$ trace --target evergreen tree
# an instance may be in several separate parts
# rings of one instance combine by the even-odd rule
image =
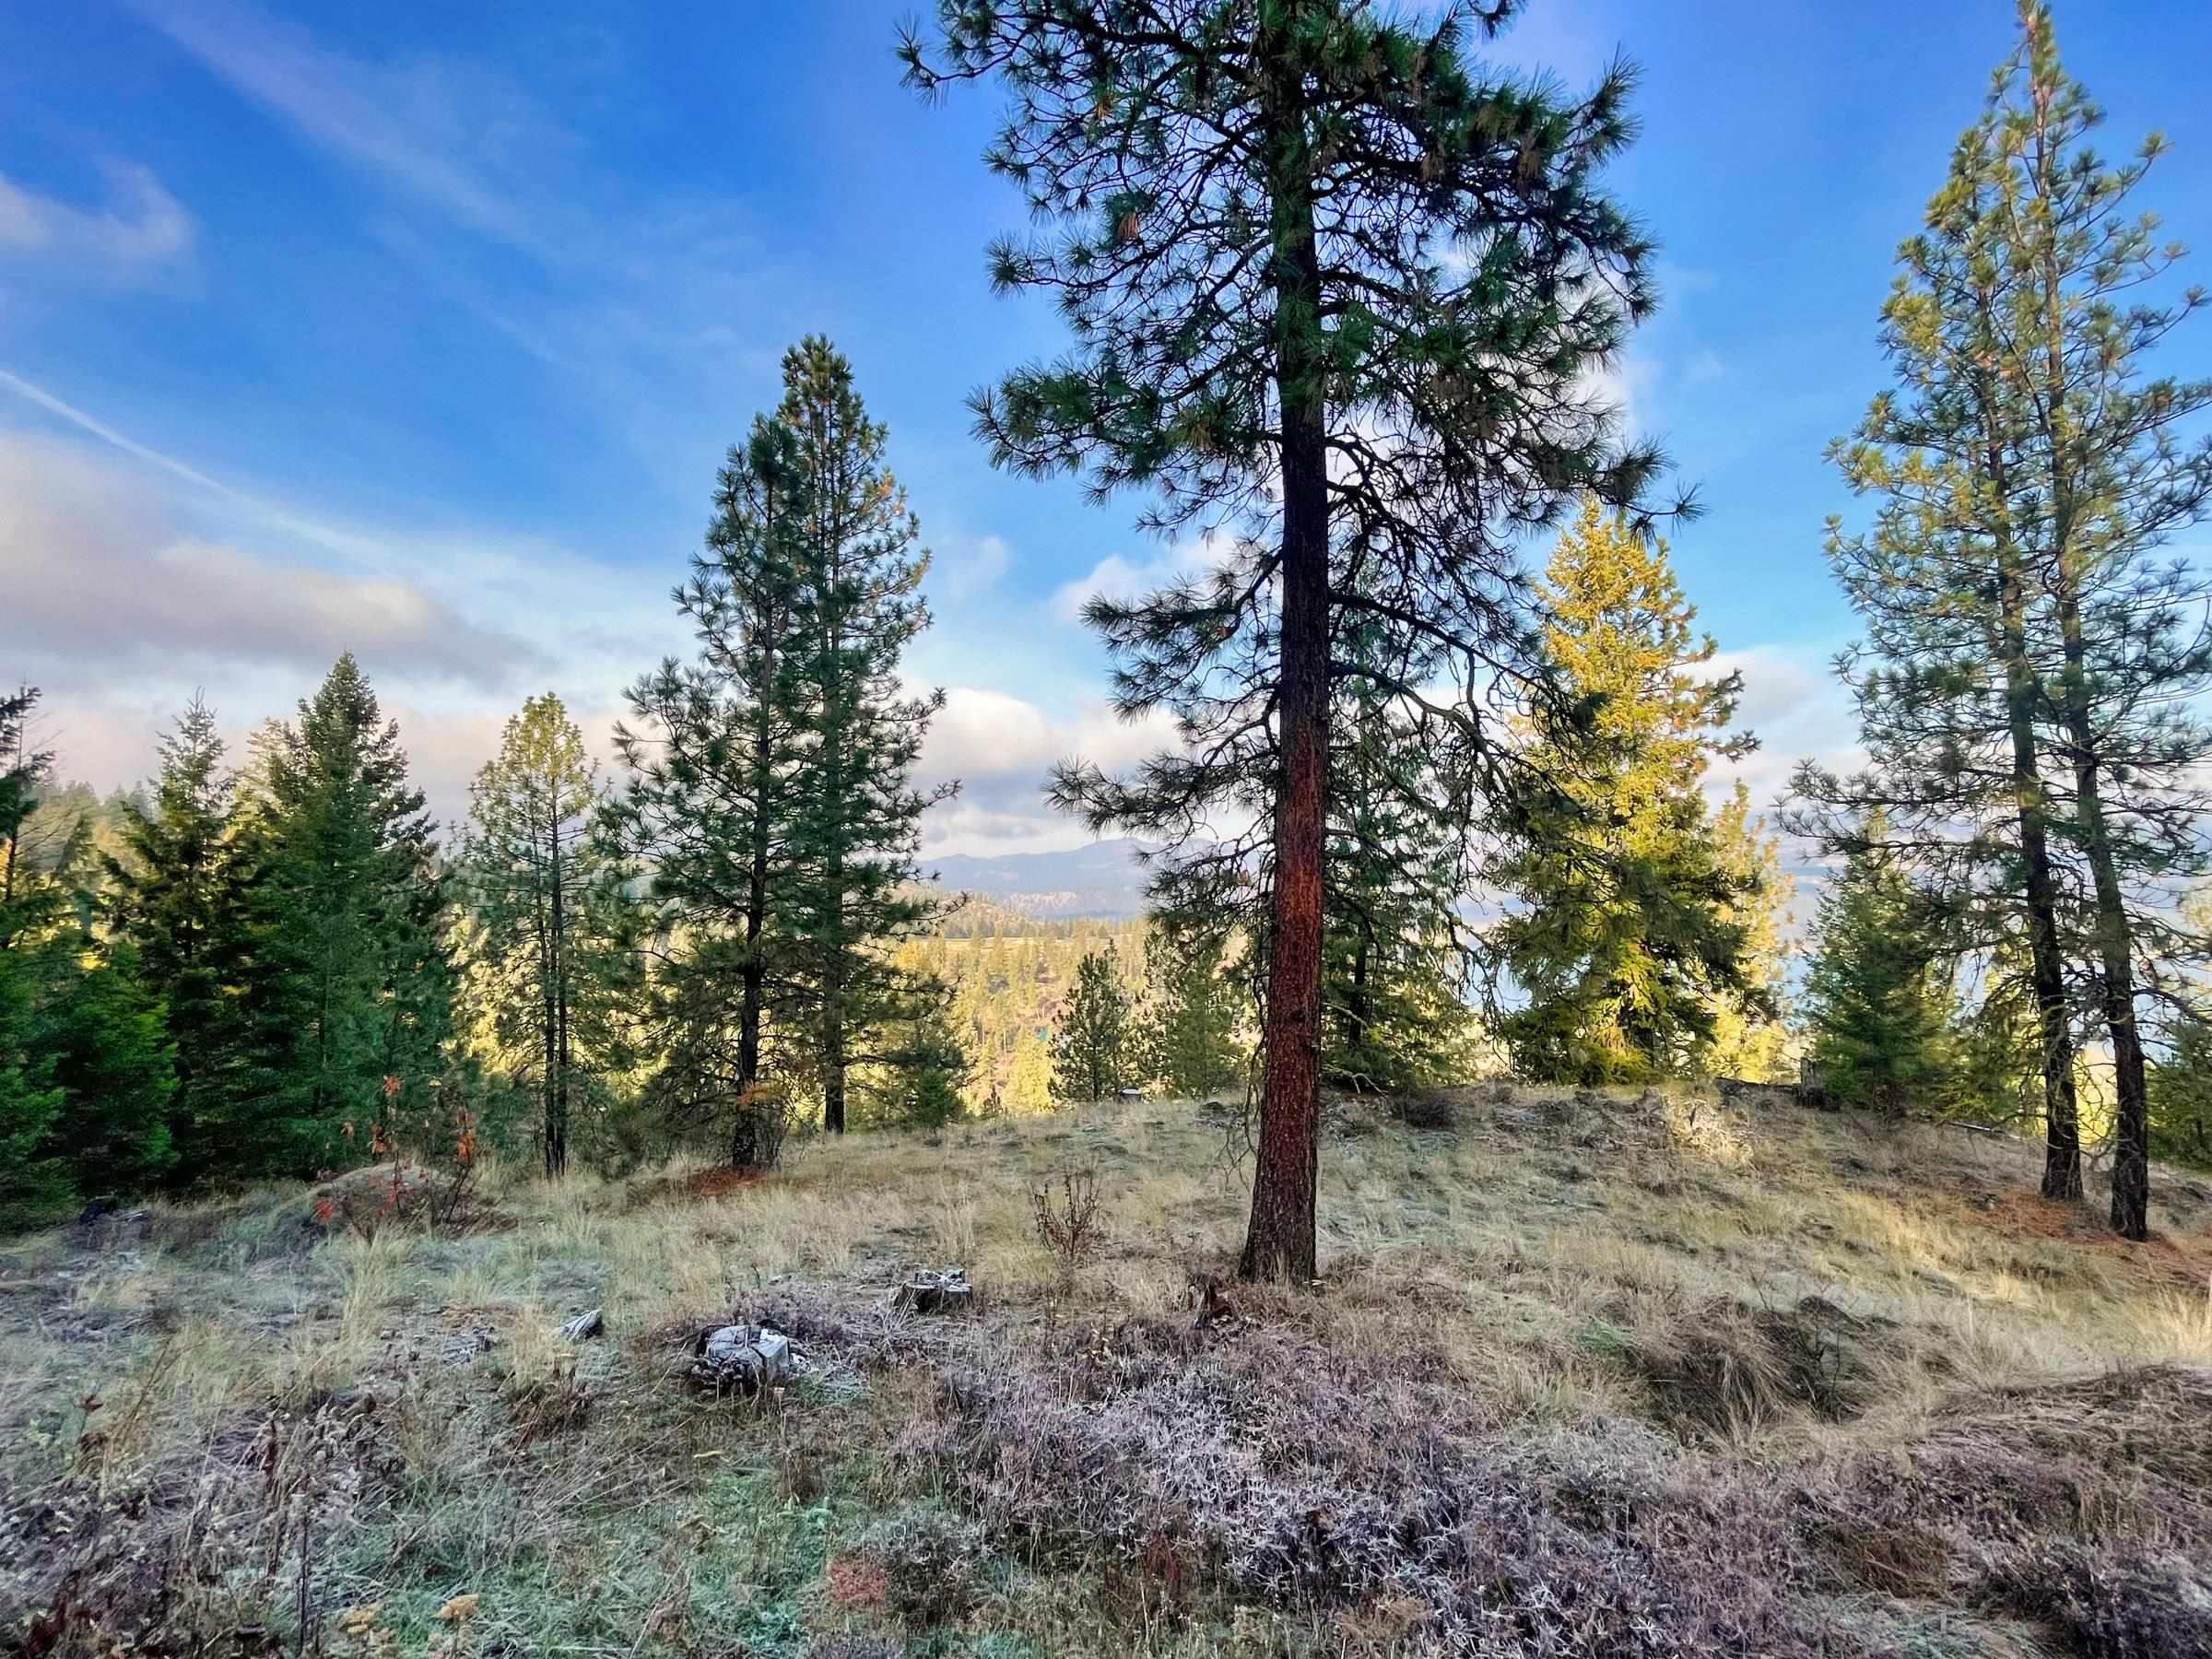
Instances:
[[[1323,1074],[1347,1088],[1392,1090],[1465,1073],[1474,1026],[1470,969],[1474,950],[1460,904],[1472,886],[1467,825],[1482,808],[1467,794],[1465,771],[1437,763],[1437,742],[1451,740],[1423,711],[1407,711],[1367,680],[1353,678],[1339,697],[1330,759],[1331,803],[1325,835]],[[1339,653],[1354,663],[1370,661],[1378,629],[1362,622],[1340,630]]]
[[[40,693],[29,687],[0,698],[0,1227],[15,1227],[45,1219],[67,1203],[71,1185],[65,1164],[50,1151],[50,1134],[62,1113],[66,1094],[54,1079],[56,1055],[41,1039],[42,1002],[55,963],[41,936],[51,914],[42,893],[34,893],[18,850],[19,839],[52,765],[52,755],[32,747],[29,730]]]
[[[548,1179],[566,1170],[571,1121],[579,1105],[605,1092],[608,1072],[625,1064],[626,1012],[637,982],[627,865],[594,833],[608,795],[579,731],[557,696],[531,697],[506,724],[499,757],[480,770],[472,787],[471,826],[463,851],[464,877],[478,934],[472,954],[470,985],[492,1052],[509,1075],[537,1073],[540,1150]]]
[[[2212,1169],[2212,1026],[2198,1018],[2183,1019],[2150,1076],[2148,1129],[2151,1153],[2162,1159]]]
[[[40,1041],[31,949],[13,946],[0,952],[0,1230],[32,1225],[49,1218],[67,1205],[72,1186],[65,1162],[51,1152],[50,1133],[62,1115],[65,1096],[53,1076],[55,1056]]]
[[[2077,1197],[2082,1188],[2069,978],[2086,969],[2112,1053],[2118,1118],[2112,1223],[2130,1238],[2145,1227],[2145,1065],[2137,1018],[2139,963],[2158,979],[2204,946],[2170,924],[2176,887],[2206,867],[2195,772],[2212,740],[2191,703],[2212,674],[2212,648],[2191,621],[2204,590],[2187,569],[2153,562],[2159,546],[2212,508],[2212,442],[2183,443],[2177,429],[2212,404],[2212,383],[2143,380],[2143,358],[2202,301],[2194,292],[2164,305],[2142,298],[2180,252],[2154,242],[2155,221],[2125,209],[2161,145],[2113,168],[2082,144],[2100,113],[2059,66],[2047,11],[2024,2],[2020,48],[2001,70],[1983,118],[1962,136],[1924,234],[1906,242],[1883,330],[1900,391],[1876,400],[1855,441],[1836,452],[1853,488],[1884,497],[1870,535],[1830,535],[1831,558],[1870,634],[1841,665],[1858,700],[1869,770],[1850,781],[1805,769],[1796,826],[1836,841],[1864,809],[1881,806],[1964,955],[2025,934],[2044,1080],[2047,1196]]]
[[[884,465],[887,430],[867,418],[847,361],[818,335],[801,342],[783,358],[785,395],[775,418],[794,438],[791,463],[799,511],[793,640],[784,670],[801,741],[790,785],[794,803],[786,898],[796,961],[800,1014],[819,1069],[826,1126],[834,1134],[846,1128],[847,1072],[912,994],[884,948],[925,925],[938,907],[915,888],[921,816],[958,785],[919,791],[911,782],[929,722],[944,695],[902,696],[897,669],[904,649],[930,622],[919,587],[929,562],[903,491]]]
[[[51,828],[35,857],[16,855],[38,810],[53,756],[31,748],[28,727],[38,693],[28,689],[0,702],[0,862],[10,871],[0,910],[0,1218],[12,1224],[49,1218],[84,1190],[137,1191],[159,1177],[172,1160],[164,1112],[176,1081],[159,1000],[140,988],[133,949],[125,941],[104,961],[94,931],[92,817],[83,803],[70,806],[66,832]]]
[[[1098,1101],[1127,1086],[1134,1058],[1131,1002],[1121,980],[1118,954],[1111,943],[1102,950],[1086,952],[1078,966],[1076,981],[1061,1016],[1052,1044],[1053,1090],[1060,1098]]]
[[[2212,797],[2198,781],[2212,752],[2212,725],[2197,712],[2212,680],[2212,640],[2201,624],[2211,585],[2189,565],[2155,558],[2171,535],[2212,515],[2212,437],[2182,435],[2212,404],[2212,381],[2143,380],[2146,355],[2207,299],[2194,288],[2164,304],[2141,297],[2183,252],[2156,239],[2157,220],[2129,203],[2163,142],[2153,136],[2136,160],[2111,167],[2086,142],[2103,113],[2061,67],[2047,7],[2021,0],[2022,44],[2001,75],[1979,135],[2007,281],[2001,299],[1997,378],[2023,445],[2022,486],[2037,583],[2045,590],[2056,659],[2044,679],[2057,736],[2054,755],[2073,799],[2064,833],[2089,881],[2085,956],[2112,1056],[2115,1115],[2111,1225],[2126,1239],[2147,1237],[2147,1076],[2139,1017],[2139,957],[2149,964],[2154,983],[2185,955],[2202,959],[2206,942],[2171,925],[2172,907],[2186,885],[2212,867],[2201,825]]]
[[[239,1001],[250,973],[250,893],[253,866],[249,838],[232,831],[233,788],[213,711],[196,695],[159,743],[160,769],[150,803],[127,802],[122,812],[122,851],[105,859],[111,927],[133,950],[139,982],[165,1004],[167,1037],[175,1053],[176,1087],[170,1103],[170,1138],[177,1159],[171,1178],[188,1182],[214,1171],[226,1151],[222,1125],[238,1118],[245,1021]]]
[[[1235,1039],[1241,990],[1226,970],[1227,941],[1221,934],[1196,932],[1178,925],[1173,918],[1155,913],[1147,931],[1144,951],[1145,994],[1141,1012],[1143,1068],[1172,1099],[1200,1099],[1230,1083],[1241,1069]]]
[[[917,1128],[937,1128],[961,1116],[966,1109],[963,1095],[972,1070],[966,1047],[956,1027],[953,989],[934,975],[908,974],[898,1016],[882,1023],[877,1052],[864,1069],[868,1079],[865,1088],[870,1117],[877,1122]]]
[[[1589,500],[1551,557],[1547,575],[1547,646],[1573,700],[1565,715],[1540,723],[1532,763],[1543,783],[1496,865],[1492,881],[1516,902],[1494,932],[1500,957],[1526,1002],[1498,1018],[1497,1031],[1522,1076],[1555,1083],[1633,1083],[1700,1070],[1707,1064],[1723,1005],[1763,996],[1746,971],[1747,923],[1737,912],[1757,890],[1759,873],[1724,855],[1700,787],[1712,760],[1743,754],[1753,740],[1725,735],[1741,691],[1740,675],[1709,676],[1715,642],[1691,631],[1696,611],[1683,599],[1665,547]]]
[[[700,642],[695,663],[668,659],[629,690],[630,724],[617,725],[616,741],[631,782],[608,817],[616,839],[647,863],[665,941],[651,999],[667,1053],[653,1092],[664,1101],[681,1100],[686,1115],[728,1121],[730,1159],[739,1168],[755,1161],[751,1114],[738,1104],[779,1065],[771,1042],[779,1029],[795,1033],[797,969],[790,918],[797,777],[806,718],[791,667],[798,652],[799,543],[805,512],[794,430],[771,416],[758,416],[745,446],[731,449],[719,474],[706,546],[674,597]]]
[[[1358,672],[1389,695],[1449,715],[1466,765],[1496,765],[1491,689],[1524,683],[1529,645],[1510,544],[1583,487],[1622,502],[1639,497],[1658,464],[1653,451],[1614,452],[1615,412],[1589,381],[1648,304],[1645,241],[1595,187],[1595,171],[1628,140],[1625,69],[1574,103],[1523,75],[1481,76],[1464,53],[1468,22],[1488,31],[1506,15],[1457,8],[1418,27],[1353,0],[1155,0],[1135,6],[940,0],[935,49],[910,33],[900,49],[917,89],[998,75],[1015,99],[987,162],[1021,189],[1046,237],[993,249],[995,285],[1053,293],[1077,342],[1070,359],[1018,371],[974,404],[997,464],[1031,473],[1084,470],[1100,499],[1129,487],[1149,493],[1147,529],[1214,531],[1215,571],[1129,604],[1098,600],[1088,613],[1118,660],[1114,699],[1124,714],[1174,713],[1185,743],[1122,782],[1079,765],[1059,773],[1055,798],[1087,818],[1191,847],[1229,805],[1256,800],[1272,838],[1243,872],[1267,898],[1262,1121],[1244,1275],[1312,1277],[1324,999],[1324,874],[1335,640],[1345,617],[1368,618],[1383,635]]]
[[[14,926],[21,925],[33,863],[27,831],[40,805],[41,791],[50,778],[53,756],[33,747],[32,724],[41,694],[39,688],[26,686],[8,696],[0,696],[0,949],[11,945]]]
[[[125,943],[109,960],[73,970],[65,966],[53,977],[59,992],[49,1004],[32,1045],[47,1055],[47,1074],[62,1095],[62,1109],[49,1127],[43,1155],[65,1168],[78,1194],[128,1194],[145,1191],[168,1172],[175,1159],[167,1113],[178,1084],[175,1048],[166,1028],[164,1004],[146,988],[135,950]],[[63,946],[84,959],[91,941],[76,935]]]
[[[1779,838],[1765,832],[1762,821],[1752,817],[1749,791],[1740,782],[1712,820],[1713,845],[1728,879],[1741,896],[1726,909],[1724,918],[1743,930],[1741,984],[1715,998],[1713,1036],[1706,1058],[1713,1075],[1763,1082],[1789,1081],[1794,1075],[1794,1047],[1783,1013],[1787,1001],[1786,963],[1793,951],[1786,936],[1794,884],[1781,867]]]
[[[435,862],[422,794],[411,785],[396,724],[384,724],[368,680],[348,653],[340,657],[313,698],[300,703],[297,724],[276,728],[262,754],[267,795],[252,806],[266,846],[255,899],[255,968],[250,1000],[257,1016],[252,1168],[306,1171],[347,1159],[345,1125],[355,1124],[355,1147],[365,1147],[368,1125],[396,1113],[422,1113],[443,1070],[453,981],[444,932],[447,891]],[[397,1079],[398,1093],[387,1095],[385,1078]]]
[[[1909,1103],[1932,1100],[1945,1081],[1946,985],[1934,962],[1939,948],[1928,936],[1911,881],[1887,842],[1887,824],[1876,814],[1849,845],[1844,865],[1820,902],[1814,954],[1806,981],[1812,1060],[1821,1087],[1835,1101],[1901,1113]]]
[[[2042,1118],[2044,1100],[2040,1029],[2030,964],[2018,939],[2002,939],[1991,949],[1963,960],[1954,973],[1963,983],[1948,1047],[1950,1075],[1941,1108],[1948,1114],[1992,1126],[2032,1125]]]

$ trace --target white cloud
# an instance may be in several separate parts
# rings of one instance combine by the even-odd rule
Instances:
[[[540,661],[536,652],[511,635],[470,623],[420,586],[402,578],[337,572],[282,557],[196,538],[134,477],[73,445],[20,434],[0,434],[0,566],[11,599],[0,615],[0,646],[35,674],[90,658],[110,674],[247,665],[320,669],[346,649],[402,672],[496,685]]]
[[[343,649],[354,651],[396,718],[434,812],[450,824],[466,812],[466,782],[496,747],[500,724],[527,690],[556,689],[603,759],[623,685],[666,652],[685,649],[685,633],[661,586],[554,547],[462,531],[358,527],[226,484],[0,370],[0,383],[103,445],[0,427],[0,679],[41,684],[64,772],[112,789],[152,771],[157,736],[195,688],[205,689],[235,740],[269,715],[288,715]]]
[[[1078,844],[1089,838],[1073,821],[1053,814],[1042,798],[1049,771],[1058,762],[1078,759],[1117,772],[1174,741],[1172,724],[1164,716],[1134,723],[1121,721],[1105,702],[1092,700],[1069,714],[1054,714],[1022,698],[994,689],[957,685],[947,688],[946,704],[930,727],[917,775],[927,785],[958,779],[961,787],[956,801],[935,811],[926,830],[931,852],[1016,851],[1006,843],[1018,841],[1033,846]]]
[[[947,598],[964,600],[990,589],[1009,568],[1012,552],[1003,538],[993,534],[979,537],[959,539],[935,548],[933,554],[933,573],[937,577]]]
[[[104,209],[84,208],[35,192],[0,174],[0,257],[62,265],[72,276],[88,276],[99,280],[133,281],[183,261],[192,252],[195,236],[193,219],[149,170],[138,164],[102,162],[110,198]]]
[[[1582,389],[1618,415],[1621,435],[1634,439],[1651,436],[1653,426],[1653,406],[1662,377],[1661,366],[1653,358],[1630,347],[1610,363],[1585,372]]]
[[[1230,549],[1217,537],[1209,535],[1171,542],[1158,556],[1147,559],[1133,559],[1115,554],[1100,560],[1088,573],[1060,585],[1047,601],[1053,617],[1065,622],[1080,621],[1085,604],[1095,595],[1124,600],[1135,599],[1172,582],[1213,568]]]
[[[1861,760],[1855,715],[1847,691],[1827,668],[1827,653],[1815,645],[1760,645],[1716,654],[1710,667],[1716,676],[1741,670],[1745,688],[1736,724],[1759,737],[1759,747],[1742,759],[1715,768],[1711,778],[1714,787],[1731,789],[1739,780],[1748,788],[1756,809],[1771,814],[1799,761],[1808,759],[1836,770],[1848,770]]]

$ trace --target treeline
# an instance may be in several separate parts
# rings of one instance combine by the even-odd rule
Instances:
[[[941,699],[899,690],[900,653],[930,620],[918,591],[928,559],[844,359],[812,338],[786,354],[783,397],[723,468],[706,546],[674,600],[697,634],[698,653],[641,676],[614,738],[626,773],[618,788],[605,779],[558,698],[529,699],[473,783],[468,822],[441,848],[399,738],[349,654],[290,720],[264,725],[242,758],[227,754],[213,712],[195,700],[162,741],[159,778],[103,812],[50,791],[53,757],[36,744],[34,690],[0,704],[0,1206],[13,1220],[53,1213],[86,1193],[312,1174],[392,1151],[505,1143],[559,1174],[580,1133],[595,1159],[623,1161],[678,1144],[710,1145],[739,1163],[769,1161],[794,1122],[938,1118],[961,1110],[971,1065],[951,1027],[950,986],[897,952],[951,906],[916,885],[920,815],[943,794],[911,783],[924,733]]]
[[[229,767],[212,712],[195,700],[162,743],[160,776],[148,799],[127,801],[103,839],[93,815],[36,812],[53,757],[35,746],[36,692],[0,701],[0,1210],[15,1220],[53,1212],[78,1194],[312,1171],[365,1156],[379,1123],[469,1110],[453,1083],[456,960],[452,945],[452,877],[440,861],[394,727],[382,722],[368,684],[347,656],[290,721],[263,726],[241,766]],[[25,845],[35,818],[51,827],[46,848]]]

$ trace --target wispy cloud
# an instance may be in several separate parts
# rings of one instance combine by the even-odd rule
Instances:
[[[648,194],[600,159],[569,104],[542,97],[501,64],[416,53],[371,58],[343,53],[237,0],[126,0],[141,17],[313,152],[366,182],[379,201],[363,214],[363,227],[429,299],[465,310],[547,371],[581,417],[618,437],[665,484],[697,486],[688,471],[701,412],[725,410],[731,386],[771,380],[775,355],[759,343],[773,336],[783,298],[806,292],[780,269],[772,243],[742,197],[659,185]]]
[[[1059,586],[1047,604],[1053,618],[1064,622],[1078,621],[1088,600],[1095,596],[1131,600],[1215,567],[1230,551],[1229,545],[1208,535],[1177,540],[1150,559],[1130,559],[1118,554],[1101,559],[1088,572]]]
[[[0,261],[33,261],[56,267],[72,278],[128,284],[173,268],[190,257],[195,240],[194,221],[151,171],[142,165],[111,160],[100,165],[110,191],[107,206],[94,210],[38,193],[0,174]]]
[[[277,528],[336,553],[361,551],[359,538],[347,536],[326,525],[293,512],[267,500],[222,482],[172,456],[133,439],[112,426],[11,371],[0,367],[0,388],[111,446],[232,505]]]
[[[428,201],[470,229],[520,247],[541,248],[540,231],[512,189],[519,172],[569,145],[566,135],[505,78],[447,60],[428,57],[397,66],[366,64],[320,47],[305,30],[277,23],[249,7],[206,0],[131,0],[139,14],[232,87],[278,115],[312,143],[413,196]]]

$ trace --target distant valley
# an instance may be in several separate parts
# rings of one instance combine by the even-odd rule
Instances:
[[[1118,838],[1067,851],[994,855],[951,855],[924,861],[924,867],[938,887],[974,893],[998,905],[1040,918],[1093,917],[1124,921],[1143,914],[1146,871],[1139,859],[1149,844],[1129,838]]]

